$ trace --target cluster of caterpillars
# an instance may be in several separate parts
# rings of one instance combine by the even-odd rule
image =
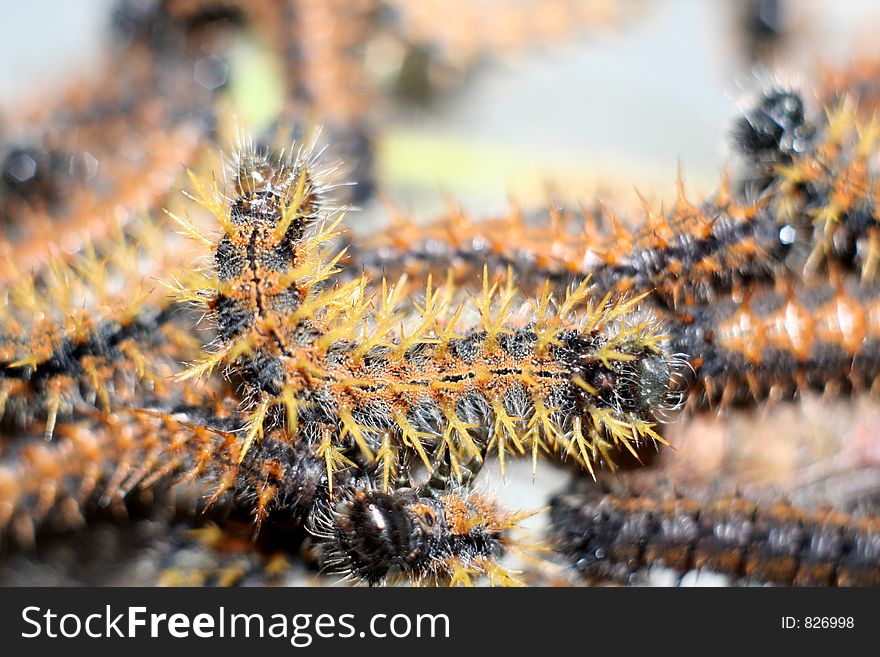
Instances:
[[[404,272],[413,277],[446,270],[464,281],[484,262],[500,273],[515,269],[528,286],[551,285],[560,290],[589,275],[599,291],[646,293],[645,303],[664,325],[671,351],[688,355],[688,409],[744,407],[816,391],[823,393],[877,391],[879,369],[877,306],[877,136],[874,99],[864,81],[864,97],[823,89],[822,96],[833,98],[829,107],[811,106],[799,93],[781,88],[769,89],[735,124],[731,139],[740,156],[734,179],[725,178],[712,198],[696,203],[687,200],[682,184],[672,209],[644,207],[645,220],[633,223],[604,206],[571,214],[552,205],[543,215],[512,210],[506,216],[485,222],[472,222],[459,211],[424,227],[406,223],[371,246],[358,245],[366,263],[389,274]],[[581,511],[598,524],[568,526],[574,516],[561,505],[577,505],[577,495],[557,499],[553,535],[556,545],[599,580],[617,571],[629,574],[649,566],[651,561],[601,543],[607,515],[594,505],[607,498],[591,489]],[[823,562],[822,574],[774,574],[748,561],[744,552],[734,564],[688,558],[684,565],[724,571],[737,577],[785,583],[869,583],[877,562],[875,527],[853,546],[842,546],[843,553],[861,550],[857,572],[839,574]],[[643,527],[640,502],[618,507],[610,493],[606,502],[620,513],[619,521]],[[794,520],[805,541],[822,541],[825,520]],[[593,547],[589,558],[571,540],[576,535]],[[679,569],[683,565],[659,552],[656,561]],[[680,523],[652,509],[649,515],[660,523]],[[704,531],[719,531],[720,524],[709,515]],[[674,547],[690,555],[695,547],[682,542]],[[646,537],[632,536],[625,544],[644,542]],[[722,549],[706,543],[711,557]],[[792,555],[790,559],[814,559],[816,555]],[[712,500],[692,504],[703,511]]]
[[[474,223],[458,211],[428,227],[402,222],[384,238],[341,247],[348,187],[332,185],[334,172],[311,146],[282,151],[241,140],[221,172],[189,175],[186,210],[172,196],[168,161],[195,157],[198,146],[216,140],[217,99],[226,79],[225,30],[255,25],[282,54],[290,98],[328,122],[330,139],[366,144],[360,49],[383,21],[373,3],[123,3],[116,17],[120,41],[142,65],[110,72],[99,94],[46,121],[51,128],[32,146],[7,148],[0,199],[8,266],[0,321],[0,531],[5,542],[25,545],[99,517],[174,505],[183,488],[202,519],[219,523],[196,540],[218,554],[242,543],[222,528],[246,527],[252,555],[311,550],[326,569],[372,585],[402,578],[421,583],[515,582],[500,562],[524,513],[507,512],[472,486],[486,459],[560,459],[599,481],[552,500],[550,544],[591,581],[624,581],[658,563],[679,570],[706,568],[744,579],[780,583],[877,584],[877,521],[840,513],[768,506],[734,496],[665,494],[660,483],[633,494],[624,478],[608,485],[607,474],[628,455],[642,461],[665,442],[661,423],[678,408],[747,406],[812,390],[874,389],[880,363],[876,149],[871,67],[852,71],[862,97],[846,97],[830,73],[818,105],[789,89],[770,89],[746,112],[733,131],[741,168],[708,199],[692,203],[682,189],[671,209],[645,207],[641,220],[600,206],[574,214],[556,207]],[[133,115],[143,123],[144,142],[116,153],[103,129]],[[187,247],[156,217],[102,217],[108,207],[167,207],[170,224],[195,244]],[[288,39],[341,11],[352,15],[337,39]],[[167,584],[206,581],[176,566],[162,577]],[[50,230],[66,245],[52,259],[38,249]],[[216,576],[218,584],[239,581],[248,567]],[[72,125],[81,143],[51,136]],[[131,181],[158,180],[149,193]]]
[[[480,295],[463,301],[451,285],[434,288],[430,280],[417,316],[402,312],[401,283],[393,285],[364,276],[348,281],[333,281],[340,257],[326,247],[337,226],[320,169],[307,150],[271,159],[244,145],[226,173],[225,194],[193,178],[193,199],[215,217],[222,231],[213,241],[183,216],[171,215],[184,231],[211,248],[213,263],[207,271],[178,279],[177,295],[206,309],[216,328],[216,339],[178,380],[208,376],[220,365],[235,383],[243,406],[238,434],[217,458],[234,479],[268,440],[320,460],[328,496],[343,490],[334,512],[316,507],[321,537],[336,536],[328,563],[346,565],[373,582],[369,564],[355,566],[364,539],[339,533],[355,514],[369,520],[370,513],[357,511],[363,487],[376,488],[372,508],[410,489],[420,470],[429,489],[448,505],[465,494],[460,487],[474,477],[489,453],[497,453],[502,469],[507,457],[528,455],[535,461],[545,453],[569,456],[591,471],[597,463],[612,465],[615,453],[662,441],[655,429],[655,416],[670,409],[678,360],[666,350],[665,337],[651,315],[638,311],[638,298],[590,298],[586,281],[556,301],[547,290],[525,307],[511,280],[503,286],[484,275]],[[279,469],[253,493],[258,526],[275,508],[290,509],[284,489],[300,476],[281,458]],[[481,517],[447,508],[445,518],[435,518],[438,506],[422,501],[432,533],[447,531],[484,534],[487,526],[505,527],[497,512]],[[468,556],[467,540],[456,542],[464,551],[453,559],[418,553],[427,561],[495,573],[485,555]],[[240,485],[221,475],[217,496],[230,486],[241,495]],[[467,576],[467,570],[444,573],[454,581]],[[398,520],[373,521],[377,527],[395,527]],[[474,538],[474,545],[491,545],[494,541]],[[486,513],[490,505],[470,501]],[[430,546],[444,545],[435,535]]]

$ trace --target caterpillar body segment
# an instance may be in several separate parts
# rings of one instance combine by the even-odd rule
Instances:
[[[557,496],[551,503],[551,542],[582,576],[595,581],[627,582],[642,575],[651,567],[666,567],[681,576],[692,570],[703,570],[727,575],[737,582],[758,582],[789,586],[877,586],[880,581],[880,553],[880,521],[830,509],[811,509],[796,507],[783,500],[761,503],[739,496],[690,497],[668,485],[655,485],[649,492],[622,480],[586,485],[573,492]]]
[[[880,329],[877,300],[878,285],[861,283],[856,274],[839,273],[832,278],[798,283],[790,279],[780,279],[775,285],[755,284],[740,289],[737,295],[716,304],[688,307],[667,323],[671,328],[673,349],[692,355],[693,378],[688,400],[689,408],[734,406],[787,398],[812,390],[822,393],[830,391],[875,391],[880,370]]]
[[[35,420],[43,423],[45,436],[50,439],[56,422],[72,421],[93,414],[140,406],[163,396],[173,401],[179,393],[170,380],[182,361],[196,357],[200,344],[195,328],[196,317],[161,291],[161,286],[148,278],[152,267],[165,265],[155,224],[145,221],[130,229],[117,226],[114,237],[100,252],[91,246],[68,262],[54,261],[44,273],[20,276],[18,282],[6,287],[0,300],[0,417],[4,417],[5,433],[27,433]]]

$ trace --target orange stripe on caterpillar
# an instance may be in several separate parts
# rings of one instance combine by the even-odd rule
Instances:
[[[673,347],[690,354],[695,373],[695,386],[688,399],[691,406],[745,404],[769,398],[787,397],[806,389],[840,389],[863,390],[873,388],[880,373],[880,290],[876,284],[861,285],[853,274],[805,283],[782,278],[776,285],[754,284],[713,305],[687,307],[668,322]]]

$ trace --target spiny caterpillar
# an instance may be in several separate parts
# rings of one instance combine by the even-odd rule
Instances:
[[[597,290],[639,294],[648,292],[662,306],[673,307],[716,299],[736,284],[784,270],[794,239],[786,225],[778,225],[763,200],[749,201],[731,195],[726,178],[713,198],[697,203],[689,201],[679,178],[677,199],[669,210],[652,208],[644,201],[645,220],[632,230],[605,205],[595,211],[565,212],[551,205],[546,211],[525,215],[516,207],[500,218],[475,223],[458,210],[424,227],[400,220],[384,235],[353,250],[367,272],[382,272],[393,276],[403,272],[417,278],[451,269],[458,281],[469,281],[486,264],[501,274],[510,267],[517,272],[522,284],[537,289],[548,279],[560,290],[590,275]]]
[[[597,288],[651,293],[657,311],[672,336],[672,351],[688,354],[696,373],[696,389],[690,396],[691,409],[704,404],[725,406],[789,396],[804,388],[857,390],[872,387],[876,378],[872,274],[880,243],[872,212],[877,198],[871,171],[875,157],[877,131],[850,102],[830,113],[826,124],[811,124],[803,99],[795,92],[771,89],[736,124],[733,138],[747,165],[733,195],[724,183],[714,200],[695,205],[686,200],[681,188],[671,211],[655,213],[648,209],[646,225],[633,234],[620,228],[618,219],[600,220],[588,212],[583,219],[551,209],[546,220],[530,221],[514,210],[506,218],[475,224],[458,211],[447,220],[421,228],[403,225],[384,246],[365,250],[365,261],[384,270],[422,273],[437,265],[451,264],[456,278],[481,265],[525,271],[531,285],[548,278],[558,287],[568,285],[574,276],[590,271]],[[865,284],[860,290],[852,280],[841,287],[839,269],[860,268]],[[773,281],[787,289],[773,292]],[[819,271],[821,260],[832,260]]]
[[[179,405],[170,412],[119,414],[110,419],[61,426],[55,443],[23,439],[10,446],[0,460],[0,534],[19,544],[32,544],[38,531],[77,527],[109,505],[121,510],[131,492],[148,492],[161,499],[168,496],[169,487],[182,482],[199,495],[202,514],[218,506],[227,515],[240,509],[254,518],[260,542],[278,551],[295,549],[301,542],[308,523],[327,567],[354,580],[375,584],[391,578],[465,584],[484,574],[496,583],[513,583],[506,571],[496,562],[510,545],[508,533],[527,514],[505,513],[487,499],[459,487],[450,487],[436,477],[419,488],[398,488],[386,494],[378,488],[371,474],[348,465],[337,469],[331,481],[321,451],[307,441],[291,442],[277,430],[243,453],[237,436],[230,430],[203,428],[208,426],[232,429],[242,421],[226,404],[218,404],[212,415],[197,407]]]
[[[164,452],[165,441],[173,445],[175,439],[183,440],[179,433],[164,435],[156,432],[152,423],[125,416],[111,415],[104,419],[86,418],[73,423],[59,423],[53,442],[48,442],[36,437],[23,436],[4,442],[0,463],[0,537],[3,541],[26,546],[33,545],[37,536],[47,530],[63,531],[86,525],[86,520],[105,510],[125,516],[125,494],[134,487],[125,485],[130,478],[137,482],[149,474],[150,457]]]
[[[492,583],[507,584],[515,583],[498,560],[511,545],[509,533],[522,519],[532,514],[503,512],[495,503],[437,474],[417,489],[406,484],[403,474],[393,490],[382,490],[375,468],[360,468],[350,461],[337,463],[332,473],[327,471],[327,447],[305,439],[291,441],[282,430],[274,430],[246,449],[234,432],[204,428],[218,425],[219,418],[197,418],[198,425],[180,419],[188,413],[160,414],[162,424],[193,431],[189,441],[171,441],[163,454],[157,456],[149,482],[176,472],[185,480],[198,481],[203,489],[207,485],[208,507],[226,498],[240,508],[249,509],[255,520],[261,539],[272,545],[291,544],[290,530],[306,526],[317,541],[321,562],[328,571],[371,585],[402,578],[417,583],[471,584],[475,578],[487,575]],[[222,421],[229,430],[237,425],[233,415]]]
[[[21,276],[19,282],[6,288],[0,306],[0,418],[5,418],[7,427],[27,428],[33,420],[45,421],[45,437],[51,438],[56,423],[99,411],[109,412],[125,406],[138,406],[177,394],[169,380],[180,362],[199,352],[187,311],[164,299],[155,299],[144,281],[145,271],[159,265],[162,251],[153,249],[158,246],[157,227],[147,222],[128,232],[117,225],[107,253],[97,253],[91,246],[71,264],[54,263],[40,276]]]
[[[511,266],[527,285],[538,286],[547,278],[561,288],[589,273],[599,290],[650,292],[658,303],[673,309],[723,298],[733,286],[790,272],[814,276],[826,259],[859,269],[867,280],[873,277],[880,261],[880,237],[873,212],[880,196],[874,174],[878,134],[874,120],[861,102],[848,98],[828,110],[827,120],[816,120],[800,95],[792,90],[770,89],[736,122],[731,139],[743,162],[732,193],[725,178],[714,197],[693,204],[686,198],[679,179],[677,199],[670,210],[655,210],[645,204],[645,220],[633,232],[606,207],[594,212],[566,214],[553,207],[536,215],[525,215],[516,208],[502,217],[476,224],[459,211],[421,228],[401,220],[387,235],[366,243],[357,253],[368,272],[409,273],[418,276],[451,268],[458,280],[467,280],[485,264],[500,272]]]
[[[320,499],[327,508],[335,509],[329,498],[333,485],[324,455],[313,440],[281,441],[268,435],[245,451],[235,434],[216,427],[237,428],[245,421],[206,417],[198,408],[206,403],[208,395],[193,396],[183,384],[162,392],[155,386],[166,387],[165,376],[151,374],[166,361],[157,350],[176,342],[164,329],[173,328],[172,307],[161,311],[151,326],[145,324],[152,317],[145,295],[116,301],[117,286],[130,290],[139,280],[140,249],[121,238],[107,258],[88,253],[73,267],[55,266],[47,276],[25,280],[22,290],[12,290],[13,303],[7,318],[14,327],[14,317],[48,317],[43,352],[27,342],[22,328],[18,332],[22,348],[29,352],[28,362],[8,362],[7,375],[33,390],[13,390],[13,402],[23,401],[20,394],[28,394],[27,412],[37,409],[36,396],[49,394],[47,435],[52,433],[63,402],[75,407],[74,422],[61,418],[58,441],[52,445],[23,438],[10,442],[0,465],[3,506],[0,527],[10,529],[17,542],[29,543],[44,524],[67,526],[81,523],[98,502],[120,501],[131,491],[174,482],[182,472],[185,480],[197,481],[212,505],[228,491],[233,501],[253,510],[258,529],[271,509],[303,519]],[[443,556],[448,569],[461,582],[481,571],[500,578],[501,570],[490,563],[499,549],[487,547],[500,540],[504,529],[499,519],[489,534],[480,533],[479,546],[468,550],[470,530],[449,521],[455,538],[446,541]],[[188,399],[200,406],[187,408],[197,424],[187,424],[184,434],[169,421],[157,427],[146,418],[120,421],[126,415],[122,407],[160,402],[159,415],[179,414],[180,404]],[[111,417],[87,413],[77,406],[94,404],[102,391],[104,409],[116,411]],[[130,392],[104,386],[123,374],[132,376]],[[149,373],[147,390],[134,394],[133,384],[140,369]],[[344,467],[332,470],[339,495],[346,490]],[[456,494],[450,491],[443,502],[455,508],[475,508],[472,500],[455,507]],[[85,301],[99,313],[94,322],[76,307]],[[424,579],[426,565],[419,563],[418,579]],[[369,581],[376,583],[380,578],[375,570]],[[184,352],[172,350],[175,360]]]
[[[148,490],[154,494],[182,481],[193,487],[205,510],[221,502],[242,504],[255,519],[258,527],[271,510],[282,508],[298,518],[305,517],[319,498],[326,497],[328,485],[323,459],[304,444],[277,441],[270,436],[250,450],[244,459],[237,456],[240,443],[230,429],[244,421],[235,414],[236,400],[221,398],[212,403],[195,395],[186,385],[176,401],[163,400],[168,410],[124,412],[59,424],[56,439],[51,443],[24,436],[5,445],[0,464],[0,497],[3,501],[0,530],[10,529],[13,537],[26,543],[47,523],[64,527],[95,514],[96,507],[122,504],[133,491]]]
[[[341,255],[327,255],[322,245],[331,238],[338,220],[328,228],[317,221],[328,214],[319,172],[307,151],[275,160],[246,147],[231,168],[230,198],[194,179],[196,201],[215,215],[223,231],[214,243],[185,218],[174,216],[188,234],[213,247],[213,270],[178,287],[178,294],[209,309],[220,334],[212,350],[180,377],[184,379],[200,376],[223,364],[240,383],[246,407],[252,410],[242,453],[270,429],[283,426],[292,439],[327,443],[329,468],[352,457],[354,447],[365,460],[382,464],[386,489],[399,466],[417,457],[430,472],[439,459],[449,459],[458,473],[460,464],[497,450],[503,467],[505,455],[563,451],[592,471],[594,461],[612,462],[612,451],[660,440],[653,418],[669,410],[679,359],[666,351],[662,327],[650,315],[638,310],[639,298],[591,300],[586,279],[557,302],[546,288],[527,312],[516,313],[517,293],[510,280],[505,286],[484,276],[480,295],[453,309],[453,290],[427,286],[420,315],[409,321],[398,313],[399,288],[383,284],[379,299],[369,297],[366,277],[325,288]],[[458,327],[465,309],[480,317],[480,324],[465,331]]]
[[[551,543],[582,575],[596,581],[627,582],[651,566],[668,567],[681,576],[695,568],[728,575],[738,581],[753,581],[783,585],[880,586],[880,519],[857,517],[841,511],[799,508],[782,501],[765,505],[737,496],[716,495],[706,499],[689,497],[656,482],[647,490],[631,488],[621,479],[597,485],[590,483],[573,492],[555,497],[551,504]]]

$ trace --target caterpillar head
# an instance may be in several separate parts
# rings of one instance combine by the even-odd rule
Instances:
[[[312,517],[311,526],[313,533],[327,540],[322,562],[332,571],[371,585],[402,578],[416,582],[427,581],[447,583],[469,582],[471,576],[487,574],[494,577],[502,572],[496,561],[504,553],[509,531],[524,515],[503,512],[492,502],[481,496],[453,490],[440,496],[425,495],[414,489],[399,489],[389,493],[364,488],[348,495],[323,512]]]
[[[639,310],[625,317],[609,323],[592,333],[570,332],[564,335],[558,356],[568,364],[578,391],[579,403],[583,408],[597,405],[644,419],[661,415],[679,406],[679,371],[683,362],[681,357],[669,353],[661,324],[654,316]]]
[[[226,177],[231,181],[230,220],[236,225],[276,227],[281,221],[289,224],[287,237],[294,242],[301,237],[303,230],[326,210],[325,186],[320,182],[321,174],[316,165],[317,156],[313,152],[302,148],[291,155],[271,155],[268,150],[258,149],[250,144],[244,144],[230,164]],[[288,212],[295,212],[295,218],[287,219]]]

